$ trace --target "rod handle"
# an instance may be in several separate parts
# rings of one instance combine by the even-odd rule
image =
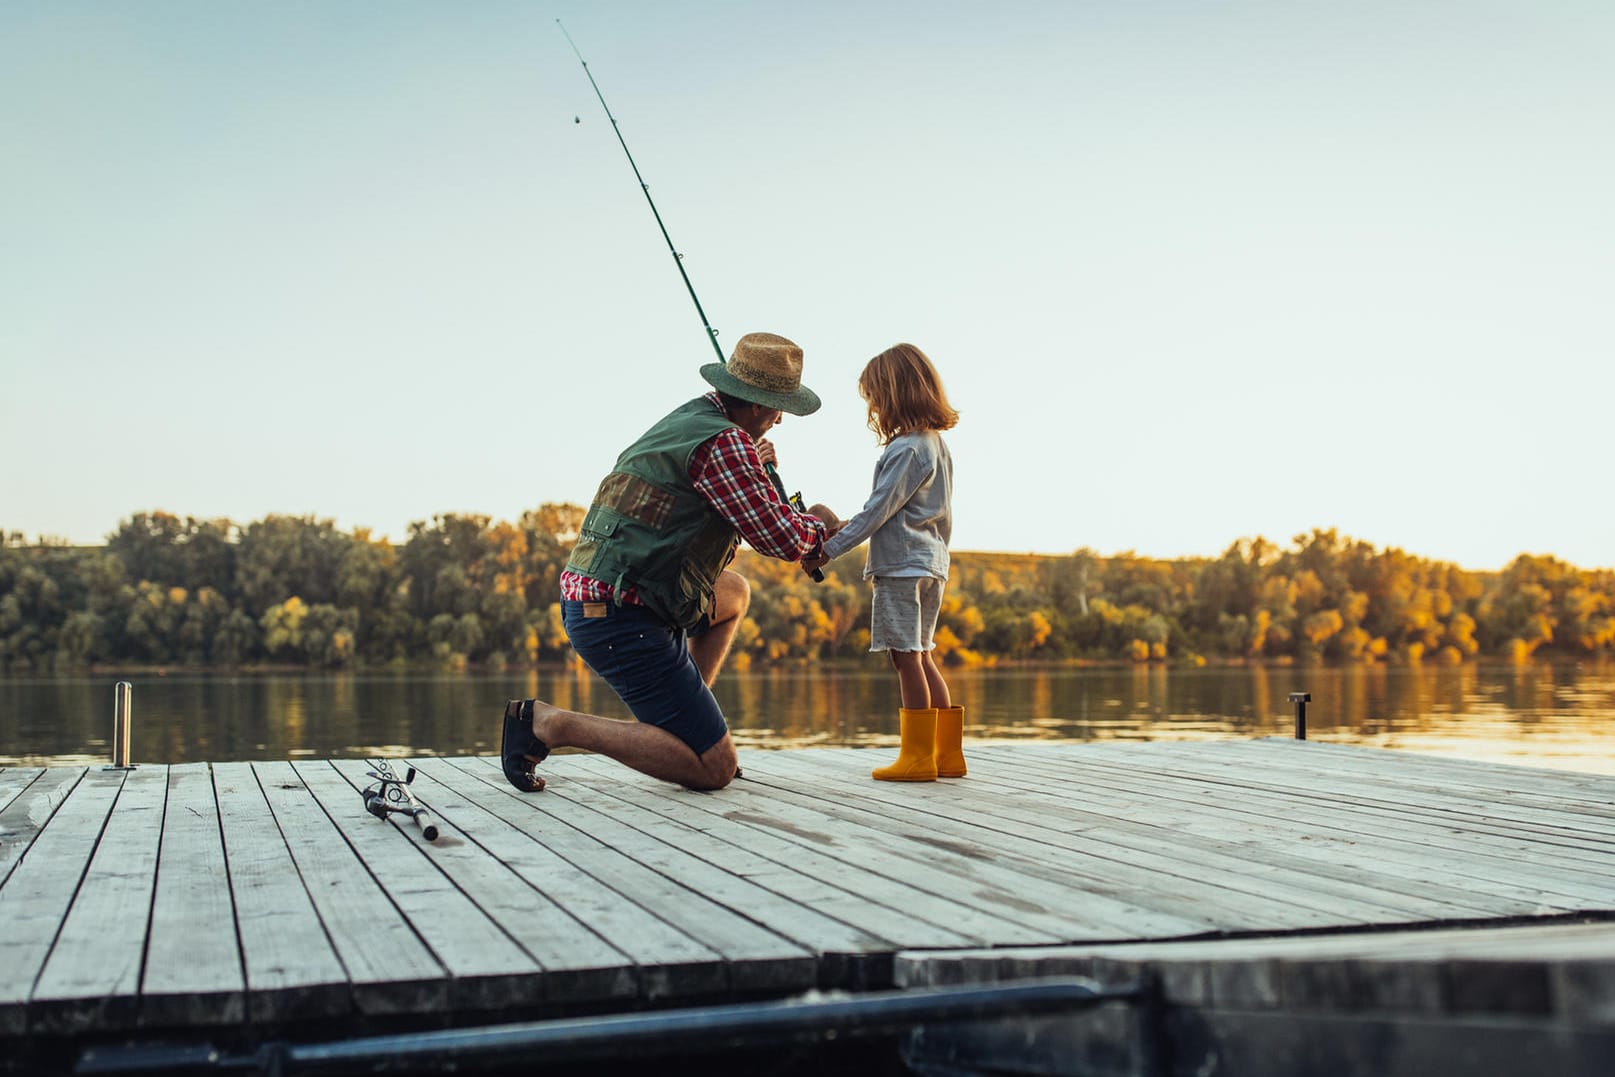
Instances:
[[[771,461],[764,464],[765,471],[782,500],[798,512],[806,513],[804,502],[800,492],[793,494],[788,494],[775,466]],[[810,573],[811,578],[817,583],[822,583],[825,578],[821,569],[813,569]]]

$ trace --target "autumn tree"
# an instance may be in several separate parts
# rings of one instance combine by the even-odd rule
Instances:
[[[413,524],[402,546],[313,517],[271,516],[245,526],[151,511],[125,520],[102,547],[82,548],[0,534],[0,670],[49,672],[109,661],[235,667],[265,660],[317,668],[398,667],[413,663],[456,669],[572,659],[560,617],[558,579],[585,512],[578,505],[544,504],[512,523],[452,514]],[[1548,556],[1522,555],[1500,573],[1478,573],[1318,529],[1280,548],[1260,537],[1237,540],[1214,559],[1165,561],[1126,552],[1107,558],[1086,547],[1066,557],[955,552],[936,635],[938,656],[952,664],[1033,660],[1171,661],[1208,655],[1248,661],[1463,662],[1480,656],[1615,655],[1615,572],[1583,570]],[[818,585],[792,565],[741,549],[733,567],[751,581],[751,607],[736,636],[735,665],[863,657],[867,649],[870,593],[861,550],[832,562]]]

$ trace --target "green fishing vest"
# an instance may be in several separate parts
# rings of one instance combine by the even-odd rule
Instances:
[[[611,473],[603,480],[580,529],[580,535],[565,568],[613,586],[619,605],[627,588],[634,587],[641,602],[669,622],[687,630],[711,610],[715,582],[739,543],[739,533],[698,494],[689,476],[690,457],[701,444],[736,425],[704,397],[689,402],[662,419],[619,456]]]

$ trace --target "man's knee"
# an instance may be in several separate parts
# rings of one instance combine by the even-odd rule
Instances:
[[[714,610],[711,620],[715,622],[743,616],[749,608],[750,594],[749,580],[732,570],[724,569],[714,585]]]
[[[699,783],[690,787],[692,788],[709,791],[725,788],[734,779],[738,766],[737,756],[730,736],[726,733],[723,738],[700,756],[702,775]]]

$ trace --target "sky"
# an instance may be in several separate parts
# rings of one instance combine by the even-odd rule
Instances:
[[[287,0],[275,4],[5,0],[0,23],[0,530],[94,545],[139,511],[248,523],[271,514],[309,515],[405,541],[411,523],[454,512],[510,520],[546,501],[586,504],[619,451],[670,409],[707,389],[697,370],[716,358],[641,190],[557,18],[586,57],[722,344],[759,330],[793,338],[824,408],[773,432],[786,484],[848,516],[864,502],[878,449],[854,385],[869,357],[902,340],[930,354],[962,419],[947,436],[955,462],[954,549],[1206,558],[1257,534],[1281,545],[1315,528],[1483,571],[1535,552],[1590,568],[1615,565],[1615,500],[1608,491],[1615,378],[1615,6],[1604,0],[892,2]]]

